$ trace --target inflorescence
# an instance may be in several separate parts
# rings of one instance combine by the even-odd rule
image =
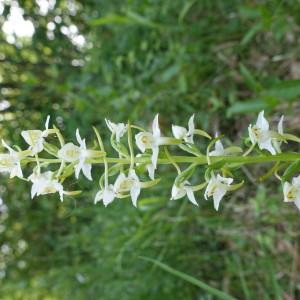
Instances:
[[[255,125],[249,125],[248,129],[249,137],[245,141],[249,146],[246,152],[236,146],[224,147],[221,141],[222,136],[217,136],[213,138],[205,131],[195,128],[193,114],[189,119],[187,128],[180,126],[172,125],[173,137],[163,136],[160,130],[157,114],[154,118],[151,131],[129,123],[114,123],[106,119],[106,123],[111,133],[110,144],[118,152],[118,157],[108,157],[99,131],[94,127],[97,144],[89,149],[77,128],[76,133],[77,144],[70,142],[66,144],[59,129],[54,126],[49,128],[50,117],[47,118],[44,130],[30,130],[22,131],[21,135],[29,146],[25,151],[16,146],[12,148],[2,139],[2,143],[9,153],[0,154],[0,172],[10,173],[10,178],[17,177],[32,183],[31,192],[31,197],[53,193],[58,193],[62,202],[64,195],[76,195],[82,191],[65,191],[63,184],[66,179],[74,174],[77,180],[81,172],[88,180],[92,181],[92,166],[101,163],[104,167],[104,173],[99,180],[99,190],[95,196],[94,203],[102,202],[106,206],[118,198],[131,197],[133,205],[137,207],[137,201],[142,189],[150,188],[159,183],[160,179],[155,177],[157,166],[161,164],[172,164],[178,173],[171,190],[171,200],[176,200],[186,196],[193,205],[198,205],[194,193],[205,188],[204,195],[205,200],[212,197],[215,209],[218,210],[220,202],[227,192],[236,190],[242,186],[245,181],[234,183],[233,172],[245,164],[274,162],[273,166],[265,177],[274,174],[283,184],[284,202],[294,202],[300,210],[300,176],[292,177],[300,170],[300,154],[294,152],[282,153],[281,146],[289,141],[300,143],[300,138],[291,134],[284,133],[282,116],[276,130],[271,130],[262,110],[259,114]],[[205,166],[205,178],[203,182],[196,185],[191,185],[191,178],[198,165]],[[210,140],[205,154],[201,152],[194,142],[196,136]],[[189,154],[184,156],[173,156],[168,150],[170,146],[175,146]],[[22,169],[28,165],[33,167],[30,176],[24,177]],[[148,172],[149,181],[141,181],[139,176]],[[51,142],[50,136],[56,137],[59,143],[59,147]],[[46,170],[50,165],[59,166],[54,170]],[[277,173],[284,168],[286,169],[281,176]],[[249,155],[255,149],[258,155]],[[189,165],[182,171],[182,165]],[[135,154],[136,147],[140,153]],[[133,131],[137,132],[133,139]],[[113,184],[111,178],[116,178]]]

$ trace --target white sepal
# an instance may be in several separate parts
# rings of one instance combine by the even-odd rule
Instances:
[[[198,204],[194,196],[193,188],[190,185],[188,181],[186,181],[177,186],[175,185],[177,184],[173,184],[171,194],[171,199],[169,200],[176,200],[182,198],[187,195],[188,198],[190,202],[197,206],[198,206]]]
[[[230,188],[230,185],[233,181],[233,179],[231,178],[222,177],[219,173],[216,177],[213,173],[212,175],[205,190],[204,196],[206,200],[212,195],[214,203],[214,207],[217,211],[218,210],[220,202]]]

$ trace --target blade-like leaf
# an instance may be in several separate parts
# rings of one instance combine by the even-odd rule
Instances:
[[[235,300],[237,299],[215,288],[210,286],[203,282],[189,275],[179,271],[157,260],[150,258],[142,256],[140,258],[144,260],[148,261],[154,264],[160,268],[171,274],[188,282],[204,290],[210,294],[215,296],[219,299],[224,300]]]

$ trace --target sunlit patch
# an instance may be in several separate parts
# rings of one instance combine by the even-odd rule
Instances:
[[[2,29],[3,31],[6,36],[6,39],[8,43],[15,43],[19,39],[30,38],[34,35],[35,29],[32,21],[28,20],[29,19],[25,20],[23,16],[24,12],[23,10],[16,1],[13,1],[9,4],[11,4],[10,12],[7,17],[6,21],[3,22]]]
[[[36,2],[39,7],[39,13],[44,16],[46,16],[48,14],[49,10],[51,10],[55,7],[56,1],[57,0],[36,0]]]

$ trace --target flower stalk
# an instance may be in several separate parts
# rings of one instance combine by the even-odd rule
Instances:
[[[30,130],[22,131],[22,136],[28,145],[28,149],[23,150],[18,147],[13,148],[3,141],[3,146],[9,151],[0,155],[0,172],[9,173],[10,178],[17,177],[32,183],[31,194],[32,198],[36,196],[58,193],[60,200],[64,200],[63,195],[77,195],[81,191],[65,191],[63,185],[66,179],[73,176],[78,180],[82,173],[87,180],[93,181],[92,172],[95,168],[104,168],[103,174],[99,179],[100,190],[95,195],[94,203],[102,202],[106,207],[116,199],[131,198],[133,206],[138,206],[138,199],[143,189],[149,189],[160,182],[160,176],[154,173],[159,171],[159,165],[170,165],[175,168],[177,174],[170,192],[170,200],[176,200],[186,198],[193,204],[198,206],[200,202],[198,192],[205,189],[202,199],[213,199],[215,209],[218,210],[222,199],[228,194],[242,187],[244,180],[236,180],[236,173],[242,166],[252,164],[272,164],[266,175],[260,176],[260,180],[264,180],[273,175],[282,182],[284,202],[294,202],[300,210],[300,153],[294,152],[284,152],[283,148],[290,142],[300,143],[300,138],[292,134],[283,132],[283,117],[281,117],[276,130],[270,129],[270,125],[264,116],[264,112],[260,112],[255,125],[248,125],[248,137],[244,138],[252,143],[245,150],[235,145],[228,145],[224,146],[222,141],[223,135],[217,135],[213,140],[210,134],[201,129],[195,127],[194,114],[189,119],[187,127],[172,125],[172,136],[162,134],[159,124],[158,114],[154,117],[151,130],[144,129],[140,126],[129,123],[115,123],[105,118],[106,124],[111,134],[110,141],[112,148],[118,153],[118,157],[108,156],[103,141],[97,128],[93,127],[97,143],[92,147],[87,146],[92,142],[81,137],[78,128],[76,132],[77,145],[71,142],[66,143],[61,131],[54,126],[50,128],[50,117],[47,118],[44,130]],[[199,168],[203,168],[205,175],[203,181],[195,182],[194,174]],[[23,168],[32,168],[32,174],[26,179],[23,174]],[[56,136],[58,143],[50,143],[47,139],[49,135]],[[207,147],[203,149],[207,139],[210,140]],[[57,165],[57,171],[53,170]],[[283,172],[282,176],[277,173]]]

